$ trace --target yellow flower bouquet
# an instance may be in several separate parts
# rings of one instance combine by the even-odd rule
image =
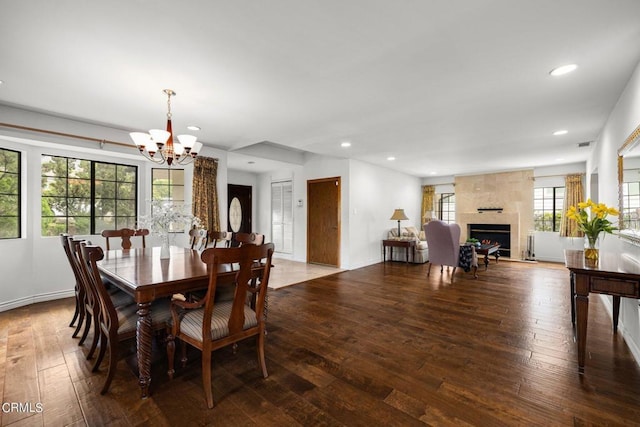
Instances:
[[[583,231],[586,238],[585,243],[585,258],[594,260],[598,260],[598,251],[597,244],[600,233],[604,232],[610,234],[617,229],[612,222],[607,219],[608,215],[618,216],[619,212],[616,208],[606,206],[604,203],[594,203],[590,198],[585,202],[578,203],[577,209],[575,206],[570,206],[566,214],[568,218],[576,221],[579,229]],[[587,212],[587,208],[591,211],[591,215]]]

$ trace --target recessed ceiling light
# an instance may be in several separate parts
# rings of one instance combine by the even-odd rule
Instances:
[[[1,79],[0,81],[0,85],[4,83]]]
[[[194,131],[198,131],[202,129],[198,126],[194,125],[190,125],[186,127],[188,128],[187,129]]]
[[[346,148],[351,146],[351,143],[347,141],[341,143],[341,147]]]
[[[435,171],[433,171],[429,173],[432,175],[437,175],[437,172]]]
[[[555,161],[557,162],[564,161],[564,158],[556,158]]]
[[[255,161],[248,161],[247,163],[251,165],[255,164]]]
[[[552,76],[559,76],[572,72],[576,70],[578,66],[575,64],[568,64],[553,69],[548,73]]]
[[[568,133],[568,131],[566,130],[560,130],[553,132],[553,135],[556,136],[564,135]]]
[[[388,159],[386,160],[390,161],[394,161],[396,158],[392,156],[390,156],[386,158]]]

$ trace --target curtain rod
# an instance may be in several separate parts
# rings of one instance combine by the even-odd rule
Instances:
[[[52,135],[85,140],[95,142],[102,144],[108,144],[126,147],[131,148],[137,148],[131,144],[97,138],[89,137],[78,135],[54,131],[35,128],[24,126],[5,123],[0,123],[0,127],[4,127],[28,131],[35,132],[43,133]]]

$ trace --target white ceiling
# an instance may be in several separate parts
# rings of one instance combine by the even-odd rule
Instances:
[[[58,0],[3,1],[0,19],[0,103],[32,109],[130,130],[145,130],[164,126],[166,108],[165,87],[178,92],[172,103],[174,132],[185,133],[187,124],[201,125],[198,137],[204,144],[234,151],[264,141],[311,152],[357,159],[421,176],[484,172],[584,161],[590,149],[576,148],[579,142],[595,140],[640,58],[640,0],[275,0],[263,1],[163,0],[118,0],[114,1]],[[547,72],[565,63],[578,63],[578,71],[556,79]],[[245,169],[258,166],[231,154],[230,167]],[[568,129],[568,135],[552,137],[557,129]],[[349,150],[339,147],[344,140],[353,143]]]

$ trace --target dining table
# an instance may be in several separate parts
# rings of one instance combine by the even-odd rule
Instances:
[[[104,259],[97,263],[101,273],[109,282],[134,298],[138,308],[137,313],[138,317],[136,331],[137,357],[139,382],[142,398],[148,397],[151,383],[152,321],[151,303],[158,298],[169,298],[176,294],[208,288],[208,276],[207,265],[201,261],[199,251],[171,245],[169,258],[165,259],[160,258],[161,247],[110,250],[105,252]],[[227,271],[220,273],[230,275],[235,273]]]

